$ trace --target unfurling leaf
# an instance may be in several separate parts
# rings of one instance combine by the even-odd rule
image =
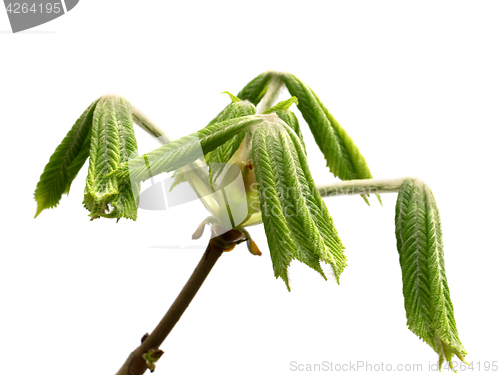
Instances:
[[[275,112],[279,110],[284,110],[289,109],[289,107],[293,104],[298,104],[298,99],[294,96],[292,96],[292,97],[284,101],[282,101],[278,103],[272,107],[263,112],[263,114],[267,114]]]
[[[210,177],[212,185],[223,171],[226,165],[238,149],[246,135],[246,131],[244,130],[234,135],[234,136],[214,150],[208,153],[205,158],[209,168]],[[240,117],[257,114],[255,106],[248,101],[235,100],[232,95],[228,93],[232,98],[233,102],[228,105],[216,118],[209,123],[209,126],[221,122]]]
[[[241,100],[241,99],[235,96],[231,93],[229,91],[225,91],[221,93],[223,93],[228,94],[232,101],[232,103],[240,102]]]
[[[85,162],[89,155],[90,141],[90,133],[94,111],[99,99],[91,104],[84,112],[76,122],[52,155],[41,176],[36,188],[34,195],[38,205],[35,217],[39,215],[45,208],[51,208],[56,206],[64,193],[68,194],[72,182]]]
[[[95,109],[90,142],[90,161],[84,196],[84,205],[90,212],[91,218],[106,217],[119,219],[123,217],[135,220],[137,217],[138,197],[139,186],[138,181],[132,183],[126,174],[118,178],[114,176],[107,176],[112,172],[117,170],[120,165],[136,154],[137,146],[133,128],[132,109],[130,103],[123,98],[116,96],[104,96],[99,101]]]
[[[255,106],[247,100],[242,100],[238,101],[234,101],[226,106],[212,121],[210,121],[206,127],[207,128],[215,124],[222,122],[239,117],[255,114],[256,113]]]
[[[191,163],[207,154],[223,144],[248,126],[256,124],[262,121],[262,115],[252,115],[237,118],[208,126],[196,132],[160,147],[148,153],[130,160],[111,173],[116,176],[123,177],[129,175],[131,180],[139,182],[161,173],[173,171]]]
[[[452,356],[455,355],[463,361],[466,352],[459,338],[454,316],[454,312],[445,272],[442,233],[439,213],[437,205],[431,190],[422,181],[412,178],[407,178],[402,184],[398,195],[395,220],[396,228],[397,245],[402,273],[404,297],[408,328],[432,347],[439,356],[439,368],[446,359],[452,368]]]
[[[362,179],[373,178],[365,160],[358,148],[343,128],[309,87],[292,74],[268,71],[255,78],[240,91],[238,98],[246,99],[257,105],[264,95],[272,78],[277,78],[284,83],[291,95],[298,99],[298,107],[309,126],[314,137],[327,162],[327,166],[333,174],[343,180]],[[365,195],[361,195],[365,201],[369,204]],[[377,197],[381,204],[381,197],[377,193]],[[297,133],[301,137],[299,129]],[[288,123],[284,117],[284,121]]]
[[[340,274],[346,265],[346,258],[343,251],[343,247],[328,211],[316,188],[308,167],[306,157],[299,138],[282,120],[276,116],[254,130],[252,142],[254,163],[262,217],[276,277],[281,277],[289,288],[287,269],[293,259],[303,262],[325,277],[319,261],[323,261],[331,266],[338,282]]]

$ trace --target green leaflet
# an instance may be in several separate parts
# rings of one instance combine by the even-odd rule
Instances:
[[[294,96],[292,96],[292,97],[284,101],[282,101],[278,103],[272,107],[263,112],[263,114],[267,114],[275,112],[279,110],[284,110],[289,109],[289,107],[293,104],[299,105],[298,104],[298,99]]]
[[[324,155],[328,166],[333,174],[343,180],[362,179],[373,178],[365,160],[358,148],[337,121],[320,101],[313,91],[296,77],[289,73],[283,75],[284,82],[289,92],[298,98],[298,107],[309,126],[319,147]]]
[[[301,134],[299,123],[297,118],[294,113],[290,110],[289,109],[285,109],[283,110],[279,110],[275,111],[275,112],[281,120],[282,120],[296,133],[299,138],[301,145],[303,148],[304,152],[306,152],[306,149],[302,133]]]
[[[224,169],[226,165],[238,149],[242,142],[245,137],[246,131],[241,131],[232,138],[211,152],[207,156],[206,161],[209,166],[210,176],[212,183],[213,184],[217,179]]]
[[[93,114],[99,98],[91,104],[84,112],[76,122],[52,155],[44,169],[36,188],[34,196],[37,203],[37,207],[36,218],[44,209],[56,207],[61,198],[63,193],[68,194],[72,182],[85,162],[89,154],[90,140],[89,136],[92,125]]]
[[[256,113],[255,106],[247,100],[243,100],[239,101],[234,101],[226,106],[206,127],[231,119],[248,115],[254,114]],[[234,97],[229,93],[230,97]]]
[[[209,167],[211,183],[213,184],[222,172],[224,169],[226,163],[228,163],[231,158],[238,149],[245,136],[246,131],[242,131],[233,136],[233,137],[217,148],[206,155],[205,159]],[[255,106],[246,100],[242,101],[227,92],[231,96],[232,101],[215,119],[210,122],[208,126],[221,122],[240,117],[257,114]]]
[[[264,112],[264,114],[273,113],[273,112],[277,114],[279,118],[283,120],[286,124],[292,128],[299,137],[303,148],[305,153],[306,150],[299,124],[297,117],[295,115],[289,108],[293,103],[298,104],[298,101],[296,97],[293,96],[289,99],[278,103]]]
[[[412,178],[407,178],[403,183],[399,191],[397,202],[395,219],[397,244],[402,271],[403,289],[408,328],[432,347],[439,356],[439,368],[446,359],[452,368],[451,356],[456,355],[463,361],[466,352],[459,338],[454,317],[454,312],[446,277],[445,270],[442,235],[439,212],[432,191],[422,181]]]
[[[136,220],[137,216],[137,202],[134,193],[138,196],[139,187],[138,182],[131,183],[126,173],[121,179],[116,176],[107,176],[112,172],[117,170],[120,165],[137,153],[137,146],[133,128],[132,109],[130,103],[123,98],[116,96],[103,96],[95,107],[90,143],[90,161],[84,196],[84,205],[90,212],[92,219],[100,217],[117,218],[123,217]]]
[[[248,83],[238,94],[237,97],[241,99],[250,101],[253,105],[257,105],[265,95],[268,85],[270,81],[273,76],[279,75],[279,73],[272,71],[268,71],[261,74]]]
[[[263,120],[261,115],[251,115],[237,118],[214,124],[204,128],[196,132],[165,145],[144,155],[128,161],[127,163],[121,165],[119,169],[115,170],[112,174],[121,177],[125,176],[129,174],[131,180],[139,182],[161,173],[166,172],[173,171],[197,160],[226,142],[248,126],[259,123]]]
[[[265,124],[256,128],[252,139],[254,163],[262,217],[276,277],[281,277],[289,288],[287,269],[292,259],[296,259],[303,262],[320,273],[324,278],[324,274],[320,266],[320,261],[324,261],[332,267],[338,283],[340,274],[347,264],[342,245],[327,209],[318,192],[311,177],[304,152],[299,139],[295,132],[276,116],[267,120]]]
[[[229,91],[225,91],[221,93],[225,93],[229,95],[232,101],[232,103],[240,102],[241,100],[241,99],[235,96],[231,93]]]

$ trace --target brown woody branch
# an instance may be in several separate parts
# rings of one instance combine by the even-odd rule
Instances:
[[[163,352],[158,348],[162,343],[171,331],[189,305],[217,261],[224,251],[232,250],[236,244],[245,240],[245,236],[242,232],[235,230],[231,230],[227,232],[211,239],[204,254],[198,264],[193,273],[176,299],[160,322],[150,335],[145,335],[140,346],[133,351],[116,375],[142,375],[148,368],[144,355],[149,353],[151,358],[157,360]]]

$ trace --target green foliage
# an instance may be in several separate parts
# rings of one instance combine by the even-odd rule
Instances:
[[[320,265],[320,260],[331,266],[338,281],[340,274],[347,264],[342,245],[327,209],[316,188],[308,167],[305,155],[298,136],[277,116],[270,116],[263,124],[255,129],[252,140],[255,171],[262,217],[276,277],[281,277],[289,288],[287,269],[293,258],[303,262],[325,277]]]
[[[264,96],[267,90],[267,88],[272,77],[280,74],[272,71],[266,71],[255,78],[251,81],[238,93],[237,97],[243,100],[247,100],[254,105],[258,104]]]
[[[255,106],[247,100],[236,100],[232,98],[238,99],[228,92],[224,93],[228,93],[232,100],[232,103],[228,104],[206,127],[222,122],[227,120],[254,114],[256,113]]]
[[[232,101],[232,103],[240,102],[241,100],[241,99],[235,96],[231,93],[229,91],[225,91],[221,93],[223,93],[228,94]]]
[[[275,111],[275,112],[281,120],[282,120],[296,133],[300,140],[302,146],[304,150],[304,152],[306,152],[306,148],[300,128],[298,120],[296,116],[291,110],[287,109],[282,109],[284,110],[279,110]]]
[[[251,115],[237,118],[213,124],[206,127],[196,132],[165,145],[144,155],[128,161],[120,166],[113,174],[121,177],[129,175],[133,181],[143,181],[155,175],[165,172],[173,171],[195,161],[223,144],[248,126],[257,124],[262,121],[262,115]]]
[[[343,180],[362,179],[373,178],[366,161],[352,140],[311,89],[305,84],[292,74],[268,71],[255,78],[241,90],[237,97],[250,100],[256,106],[265,93],[271,79],[276,78],[286,86],[291,95],[298,99],[298,107],[309,126],[317,143],[324,155],[330,170],[333,174]],[[287,118],[276,111],[279,116],[286,122],[293,121],[287,113]],[[362,195],[363,199],[369,204],[366,196]],[[377,194],[378,201],[382,203],[379,195]],[[301,137],[300,130],[296,133]],[[298,122],[296,122],[298,130]]]
[[[64,193],[68,194],[72,182],[88,157],[89,167],[83,201],[92,219],[100,217],[136,219],[140,182],[164,172],[175,171],[173,187],[186,180],[191,184],[207,209],[211,212],[210,223],[230,228],[235,224],[227,202],[259,203],[248,212],[237,228],[249,236],[243,227],[263,222],[276,278],[282,277],[289,291],[288,267],[294,258],[306,264],[326,278],[320,262],[330,266],[337,280],[347,264],[342,244],[326,206],[317,189],[308,166],[303,138],[297,118],[289,108],[295,102],[309,126],[331,172],[342,180],[371,179],[372,175],[364,158],[356,145],[309,87],[292,74],[268,71],[255,78],[235,96],[226,91],[232,101],[203,129],[165,145],[139,157],[133,127],[133,120],[144,126],[148,120],[133,110],[129,102],[118,96],[103,96],[91,104],[79,118],[50,158],[36,187],[37,217],[43,209],[56,206]],[[439,368],[446,359],[450,364],[454,354],[463,360],[466,353],[459,339],[445,271],[441,227],[438,209],[431,190],[418,179],[406,179],[400,188],[396,209],[396,236],[402,274],[408,328],[430,345],[439,355]],[[224,165],[230,162],[237,165],[222,178],[224,201],[211,198],[214,189],[211,185],[221,175]],[[283,84],[293,96],[257,116],[255,106],[262,100],[262,107],[267,108],[277,97]],[[223,183],[231,181],[232,173],[241,173],[245,185],[232,190]],[[210,167],[210,182],[201,162],[202,157]],[[261,255],[256,245],[248,239],[251,253]],[[228,206],[228,218],[223,218],[220,209]],[[194,236],[200,236],[206,220]],[[153,133],[160,136],[161,131],[154,128]]]
[[[409,329],[426,342],[439,354],[439,368],[446,359],[452,368],[452,356],[457,355],[463,362],[466,352],[458,336],[452,303],[445,273],[442,233],[439,212],[432,191],[421,180],[410,178],[405,180],[400,189],[397,200],[395,221],[396,229],[397,245],[402,272],[403,284],[407,322]]]
[[[283,79],[287,88],[291,95],[296,96],[298,100],[298,107],[309,126],[318,145],[324,155],[331,172],[342,180],[363,179],[373,178],[365,159],[361,154],[358,148],[342,127],[321,102],[314,92],[305,84],[292,74],[283,74]]]
[[[134,195],[134,189],[138,195],[139,188],[138,182],[131,183],[126,173],[121,179],[116,176],[108,176],[111,172],[115,171],[132,156],[137,154],[137,146],[133,127],[132,108],[129,102],[119,96],[104,96],[99,101],[95,109],[90,140],[90,161],[84,196],[84,205],[90,212],[92,219],[100,217],[115,218],[119,219],[123,217],[135,220],[137,216],[137,201]]]
[[[293,104],[298,104],[298,99],[294,96],[292,96],[292,97],[284,101],[282,101],[278,103],[272,107],[263,112],[263,114],[267,114],[275,112],[280,110],[284,110],[289,109],[289,107]]]
[[[90,145],[90,130],[92,126],[92,120],[94,111],[99,99],[91,104],[84,112],[76,122],[52,155],[41,176],[36,188],[34,196],[37,203],[36,218],[44,209],[55,207],[59,202],[63,193],[68,194],[72,182],[88,157]]]
[[[228,163],[231,158],[238,149],[246,134],[246,131],[241,131],[236,134],[230,139],[223,144],[207,154],[205,158],[210,170],[210,177],[212,184],[217,179],[224,169],[226,163]],[[255,106],[246,100],[242,101],[228,92],[224,92],[229,94],[232,100],[230,104],[210,122],[209,126],[213,125],[213,124],[244,116],[257,114]]]
[[[296,97],[293,96],[289,99],[278,103],[274,106],[265,111],[264,110],[264,114],[271,113],[276,113],[280,119],[293,129],[300,139],[304,152],[307,151],[305,145],[298,120],[295,115],[289,108],[293,103],[298,104],[298,101]]]

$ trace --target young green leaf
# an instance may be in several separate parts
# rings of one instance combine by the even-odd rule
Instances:
[[[235,101],[233,99],[232,103],[228,104],[206,127],[231,119],[248,115],[255,114],[256,112],[255,106],[247,100],[243,100]],[[227,92],[231,97],[235,97],[233,96]]]
[[[238,93],[237,97],[243,100],[247,100],[256,106],[260,102],[264,96],[268,87],[268,85],[272,77],[281,74],[273,71],[266,71],[255,78],[251,81]]]
[[[298,101],[296,97],[293,96],[289,99],[278,103],[264,112],[262,113],[266,114],[271,113],[276,113],[280,119],[282,119],[289,127],[293,129],[300,139],[304,152],[306,151],[305,145],[297,117],[295,115],[289,108],[293,103],[298,104]]]
[[[221,93],[225,93],[229,95],[232,101],[232,103],[240,102],[241,100],[241,99],[235,96],[231,93],[229,91],[225,91]]]
[[[132,184],[126,174],[119,179],[115,176],[107,176],[112,172],[117,170],[120,165],[137,153],[137,146],[133,128],[132,109],[130,103],[123,98],[116,96],[104,96],[99,101],[95,109],[91,134],[90,147],[90,161],[84,196],[84,205],[90,212],[92,218],[102,217],[117,218],[125,217],[135,220],[137,216],[137,200],[134,196],[134,192],[139,192],[138,181]]]
[[[446,359],[452,368],[452,356],[455,355],[463,361],[466,352],[459,338],[454,316],[454,312],[445,272],[442,233],[439,213],[436,202],[432,193],[428,186],[418,179],[408,178],[402,184],[398,195],[395,220],[396,228],[397,245],[402,273],[404,297],[408,328],[432,347],[439,356],[439,368]]]
[[[298,107],[309,126],[319,147],[324,155],[328,166],[333,174],[343,180],[360,179],[364,179],[373,178],[365,159],[361,154],[358,148],[337,121],[320,101],[313,91],[305,84],[292,74],[287,73],[282,75],[286,86],[290,94],[298,98]]]
[[[263,114],[269,114],[275,112],[279,110],[284,110],[289,109],[289,107],[293,104],[298,104],[298,99],[294,96],[292,96],[292,97],[284,101],[282,101],[278,103],[272,107],[263,112]]]
[[[93,114],[99,98],[91,104],[84,112],[76,122],[52,155],[41,176],[36,188],[34,196],[38,205],[35,218],[45,209],[57,206],[63,194],[68,194],[72,182],[85,162],[89,154],[90,140],[89,136],[92,125]]]
[[[262,121],[262,115],[250,115],[229,120],[211,125],[196,132],[165,145],[142,156],[130,160],[122,165],[111,174],[121,177],[129,174],[132,181],[143,181],[158,174],[175,170],[195,161],[220,146],[250,125],[256,124]]]
[[[262,218],[267,237],[276,277],[282,277],[289,290],[287,270],[291,260],[296,259],[308,265],[325,277],[319,262],[323,261],[331,265],[337,279],[346,265],[346,260],[341,243],[329,214],[314,184],[307,163],[298,135],[276,116],[255,129],[252,142],[253,146],[253,157]]]
[[[206,161],[209,166],[210,176],[212,184],[214,183],[225,168],[226,165],[238,149],[246,135],[246,131],[241,131],[232,138],[211,152],[206,156]]]
[[[326,205],[321,196],[316,186],[308,165],[306,153],[301,148],[300,138],[296,134],[291,128],[285,127],[295,148],[297,158],[295,159],[297,172],[302,171],[306,182],[302,184],[301,192],[306,199],[308,208],[325,244],[325,251],[321,251],[319,255],[321,260],[330,265],[338,283],[340,275],[347,265],[347,259],[343,251],[344,247],[342,243]],[[294,148],[290,147],[291,151]]]
[[[301,134],[300,126],[298,120],[296,116],[291,110],[287,109],[282,109],[284,110],[276,110],[275,112],[281,120],[283,120],[296,134],[299,137],[301,145],[304,151],[305,152],[306,152],[306,148],[302,133]]]
[[[245,136],[246,131],[241,131],[223,144],[207,154],[205,158],[209,167],[211,183],[213,184],[215,181],[224,170],[225,166],[238,149]],[[233,100],[233,102],[226,107],[216,118],[217,122],[221,122],[240,117],[256,114],[256,107],[247,100],[241,101]],[[210,126],[214,124],[214,118],[209,125]]]

